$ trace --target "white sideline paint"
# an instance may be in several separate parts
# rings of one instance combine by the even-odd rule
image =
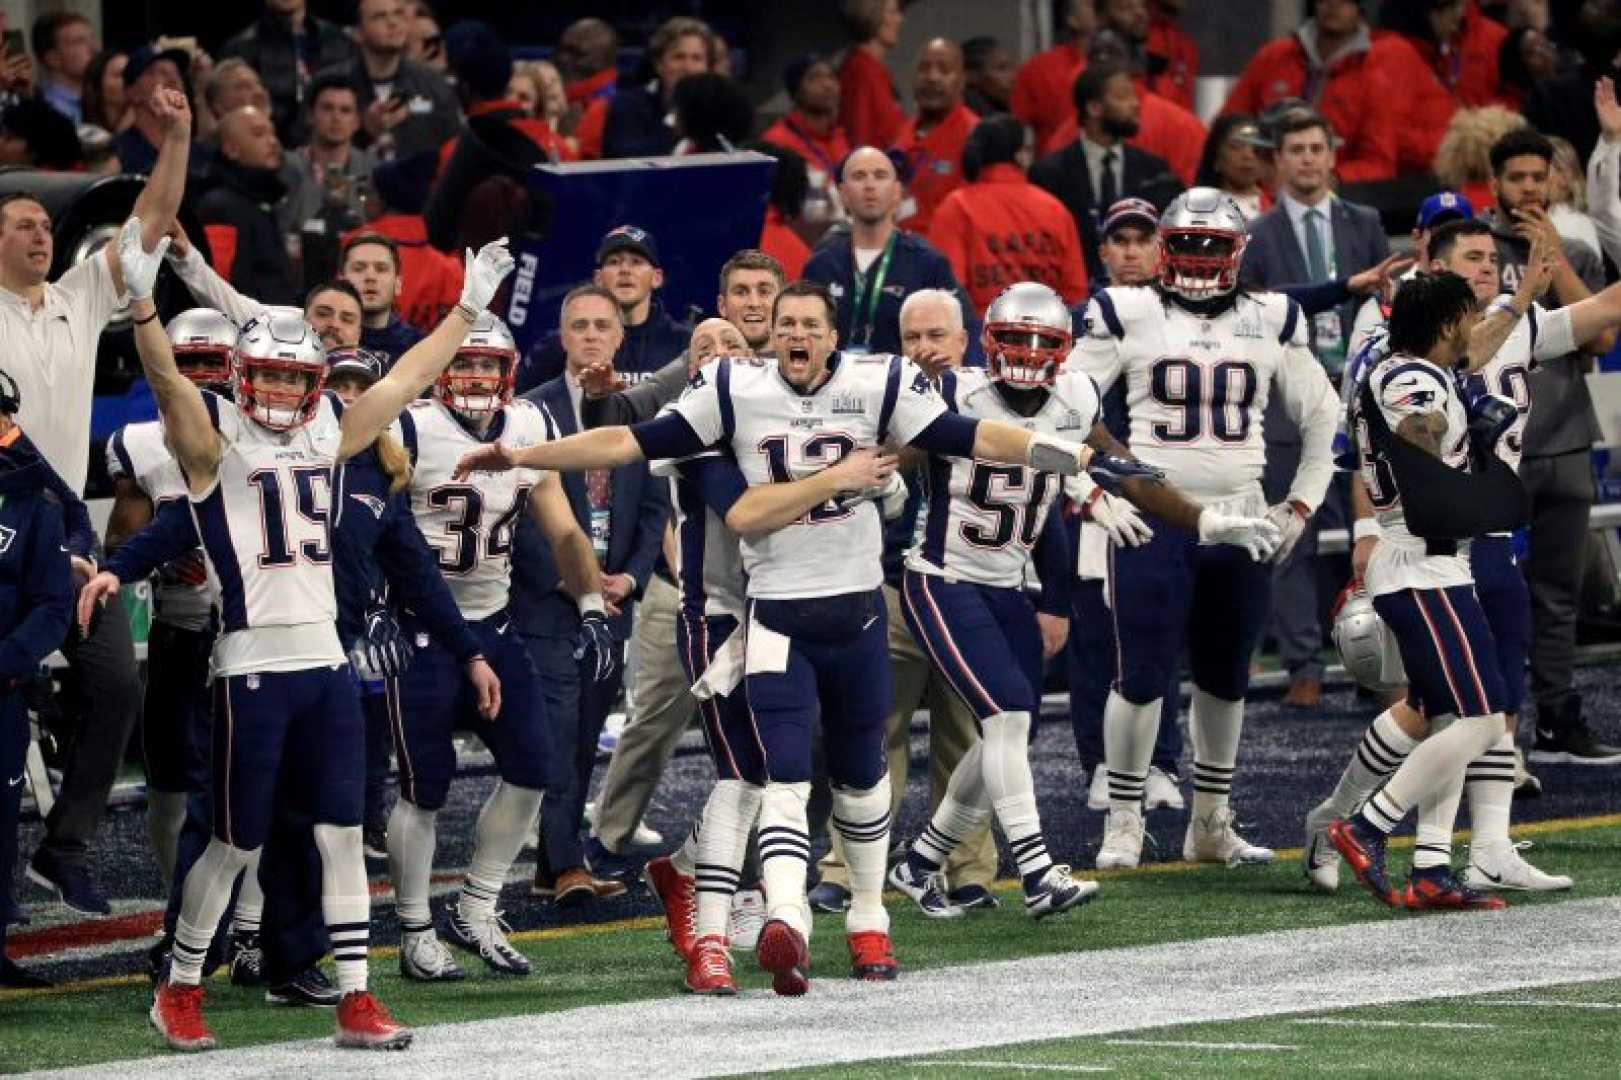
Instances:
[[[1621,1002],[1596,1002],[1568,1001],[1556,998],[1533,999],[1496,999],[1482,1004],[1495,1007],[1508,1007],[1515,1006],[1569,1009],[1613,1010],[1621,1009]]]
[[[329,1038],[215,1052],[184,1061],[168,1055],[66,1071],[61,1075],[168,1080],[182,1067],[215,1077],[372,1076],[393,1080],[544,1075],[548,1077],[641,1075],[656,1056],[660,1079],[724,1075],[969,1051],[1050,1039],[1133,1033],[1172,1026],[1542,987],[1612,978],[1621,967],[1621,935],[1593,935],[1591,929],[1621,920],[1621,897],[1517,907],[1494,913],[1471,912],[1046,956],[908,973],[892,984],[858,983],[844,977],[815,978],[809,997],[783,1000],[762,989],[724,1000],[679,995],[675,964],[649,947],[648,964],[668,972],[671,995],[666,998],[424,1028],[408,1052],[388,1055],[335,1050]],[[331,1014],[311,1015],[309,1031],[326,1035]],[[544,957],[531,984],[539,1000],[546,990]],[[1084,936],[1085,915],[1060,926]],[[229,1042],[229,1024],[219,1024],[215,1033]],[[1044,933],[1049,927],[1013,929],[1009,932]],[[141,1023],[135,1014],[109,1022]]]
[[[1436,1021],[1432,1022],[1403,1021],[1370,1019],[1322,1017],[1324,1018],[1306,1018],[1291,1020],[1290,1024],[1301,1025],[1376,1028],[1471,1030],[1484,1030],[1495,1029],[1497,1025],[1489,1023],[1455,1022]]]
[[[1046,1063],[1030,1063],[996,1060],[931,1060],[928,1064],[933,1067],[979,1068],[997,1070],[1030,1071],[1044,1071],[1068,1073],[1104,1073],[1114,1071],[1110,1066]]]
[[[1160,1048],[1211,1050],[1228,1051],[1280,1051],[1293,1052],[1301,1049],[1300,1045],[1250,1042],[1212,1042],[1193,1040],[1112,1039],[1104,1044],[1112,1046],[1136,1046]]]

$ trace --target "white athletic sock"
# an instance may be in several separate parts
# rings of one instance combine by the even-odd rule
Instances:
[[[1135,704],[1111,690],[1104,709],[1104,741],[1106,766],[1108,770],[1110,809],[1141,813],[1148,773],[1159,723],[1162,702],[1158,699],[1145,704]]]
[[[436,844],[436,811],[424,810],[401,796],[395,803],[390,815],[386,835],[390,869],[403,934],[425,933],[433,927],[430,905],[430,882]]]
[[[1491,749],[1468,765],[1465,774],[1465,788],[1468,794],[1472,832],[1471,850],[1499,850],[1511,843],[1508,833],[1514,789],[1515,763],[1513,737],[1505,733]]]
[[[1463,789],[1463,774],[1461,770],[1419,801],[1413,861],[1413,867],[1418,870],[1451,865],[1452,834]],[[1430,732],[1432,736],[1444,731],[1457,719],[1454,715],[1430,718]]]
[[[833,787],[830,825],[838,830],[843,840],[852,900],[845,919],[847,932],[877,931],[887,933],[889,926],[888,914],[882,903],[882,894],[887,867],[891,815],[890,808],[892,791],[890,777],[885,773],[873,787],[863,790]]]
[[[244,869],[232,920],[233,931],[245,933],[257,933],[261,926],[264,903],[264,895],[258,874],[259,864],[262,848],[253,852]]]
[[[258,850],[246,851],[214,838],[188,872],[183,887],[181,910],[177,920],[169,980],[176,985],[197,985],[201,978],[201,970],[210,945],[229,902],[234,881]]]
[[[684,841],[671,856],[672,867],[680,873],[689,877],[695,876],[698,852],[701,844],[700,831],[703,826],[704,815],[700,814],[699,818],[695,820]]]
[[[1228,806],[1243,721],[1243,700],[1227,701],[1195,687],[1192,693],[1189,727],[1194,753],[1192,820],[1207,820],[1216,812]]]
[[[983,758],[985,745],[982,740],[975,742],[954,767],[943,797],[921,835],[915,840],[909,853],[909,859],[916,869],[931,873],[940,869],[963,839],[974,832],[990,816],[991,808],[985,784]]]
[[[346,994],[367,990],[370,903],[360,827],[319,823],[314,826],[314,837],[322,859],[322,911],[332,949],[340,994]]]
[[[465,914],[487,917],[493,914],[506,878],[539,811],[541,800],[541,791],[499,781],[482,808],[476,823],[474,852],[460,892],[459,908]]]
[[[740,780],[724,779],[717,782],[703,808],[701,828],[695,830],[698,840],[695,868],[696,888],[696,931],[699,936],[727,935],[732,897],[738,889],[749,834],[759,813],[763,788]]]
[[[1028,743],[1031,718],[1026,711],[998,714],[982,721],[984,753],[983,763],[986,790],[1026,888],[1030,889],[1052,864],[1042,830],[1028,756]]]
[[[1406,733],[1397,722],[1392,710],[1386,709],[1373,722],[1365,732],[1329,800],[1337,818],[1352,814],[1406,758],[1418,742]]]
[[[759,847],[762,879],[769,917],[782,920],[808,938],[810,926],[805,885],[810,856],[807,810],[810,783],[771,783],[763,788],[759,819]]]
[[[1439,733],[1431,735],[1415,748],[1382,789],[1369,798],[1359,814],[1372,827],[1388,834],[1425,795],[1440,788],[1455,777],[1460,777],[1467,763],[1482,754],[1499,740],[1504,730],[1502,714],[1461,718]]]
[[[149,839],[162,874],[166,893],[172,885],[179,836],[185,820],[188,795],[183,792],[169,792],[149,789],[147,795],[147,822]]]

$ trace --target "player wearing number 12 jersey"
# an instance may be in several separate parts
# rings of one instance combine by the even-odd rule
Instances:
[[[1097,866],[1136,866],[1144,835],[1141,807],[1163,695],[1185,640],[1194,683],[1190,728],[1194,749],[1194,801],[1183,849],[1184,859],[1232,864],[1270,862],[1274,852],[1245,842],[1234,830],[1229,806],[1251,656],[1270,611],[1272,557],[1286,555],[1325,494],[1331,473],[1336,400],[1326,375],[1307,347],[1307,323],[1295,302],[1279,294],[1238,290],[1238,270],[1246,240],[1244,217],[1230,197],[1212,188],[1194,188],[1172,202],[1159,223],[1164,247],[1159,283],[1151,287],[1105,288],[1087,309],[1085,335],[1069,358],[1069,367],[1090,374],[1105,392],[1119,379],[1125,379],[1131,450],[1206,509],[1195,530],[1151,519],[1154,537],[1146,546],[1112,551],[1110,604],[1116,624],[1118,668],[1104,718],[1111,807]],[[1260,482],[1265,456],[1261,420],[1274,391],[1302,434],[1302,456],[1285,502],[1266,508]],[[1273,537],[1256,536],[1245,551],[1200,546],[1220,539],[1229,514],[1262,515],[1277,526]]]
[[[157,987],[150,1020],[175,1050],[202,1050],[216,1044],[202,1014],[201,966],[236,877],[263,843],[274,814],[290,800],[312,817],[322,866],[322,905],[339,977],[336,1042],[347,1047],[401,1047],[412,1037],[366,989],[370,907],[360,836],[365,731],[351,674],[339,639],[327,529],[333,465],[367,447],[422,386],[436,378],[513,264],[501,241],[468,258],[463,301],[435,332],[398,361],[393,371],[348,408],[321,392],[325,355],[313,329],[300,318],[273,314],[246,327],[232,354],[233,402],[201,391],[180,373],[150,297],[169,239],[145,252],[138,219],[130,218],[119,235],[118,258],[132,301],[137,348],[163,417],[167,440],[185,474],[194,521],[201,536],[220,627],[212,658],[215,692],[214,835],[186,878],[170,973]]]

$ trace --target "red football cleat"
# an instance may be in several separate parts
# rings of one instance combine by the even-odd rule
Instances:
[[[1403,906],[1402,895],[1390,884],[1386,867],[1387,837],[1374,829],[1359,825],[1354,819],[1334,821],[1327,826],[1327,838],[1339,852],[1359,881],[1377,899],[1388,906],[1398,908]]]
[[[780,996],[801,996],[809,989],[809,953],[803,934],[781,919],[769,919],[762,929],[754,950],[760,967],[773,975],[772,989]]]
[[[696,940],[688,954],[685,982],[686,989],[692,993],[720,996],[735,995],[738,991],[732,972],[729,948],[725,939],[718,935],[707,935]]]
[[[156,987],[153,1004],[149,1013],[150,1023],[163,1037],[172,1049],[185,1052],[196,1052],[215,1048],[217,1043],[204,1018],[202,1010],[204,991],[200,985],[176,985],[165,978]]]
[[[886,932],[874,931],[849,932],[847,939],[851,958],[853,978],[866,981],[892,981],[898,977],[899,966],[894,954],[890,937]]]
[[[659,900],[665,914],[667,938],[678,955],[688,960],[696,938],[696,911],[695,878],[679,872],[666,855],[648,861],[643,872],[643,879]]]
[[[1419,910],[1501,910],[1509,906],[1502,898],[1464,885],[1459,881],[1449,866],[1415,868],[1410,875],[1403,897],[1406,907]]]
[[[337,1007],[335,1043],[341,1047],[371,1049],[403,1049],[411,1043],[414,1032],[393,1019],[383,1005],[369,991],[352,991],[343,995]]]

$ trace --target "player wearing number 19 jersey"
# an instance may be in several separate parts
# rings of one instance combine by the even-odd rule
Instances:
[[[1098,866],[1136,866],[1144,834],[1141,807],[1162,698],[1185,641],[1194,683],[1190,728],[1194,749],[1194,801],[1183,849],[1184,859],[1234,864],[1271,862],[1273,851],[1244,842],[1233,829],[1229,797],[1236,761],[1251,656],[1269,614],[1273,555],[1284,556],[1323,497],[1331,476],[1336,400],[1325,373],[1307,347],[1307,323],[1295,302],[1279,294],[1239,290],[1238,270],[1246,240],[1243,216],[1230,197],[1210,188],[1194,188],[1173,202],[1163,215],[1161,279],[1154,287],[1106,288],[1088,306],[1084,336],[1070,356],[1069,368],[1091,374],[1105,393],[1117,379],[1125,379],[1131,451],[1206,508],[1196,532],[1155,519],[1149,544],[1113,551],[1110,586],[1118,655],[1117,676],[1104,713],[1111,807]],[[1267,509],[1260,485],[1265,455],[1261,420],[1274,391],[1302,434],[1302,455],[1285,502]],[[1245,551],[1200,546],[1218,539],[1225,514],[1262,515],[1276,524],[1281,544],[1257,543]]]

